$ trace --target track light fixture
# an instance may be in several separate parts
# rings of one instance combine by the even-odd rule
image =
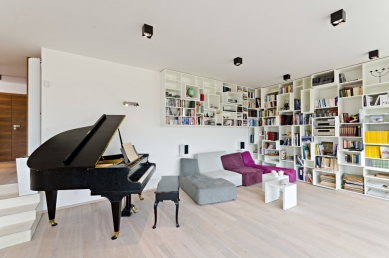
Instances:
[[[291,77],[290,78],[290,74],[287,74],[283,75],[284,82],[285,81],[289,81]]]
[[[234,63],[236,66],[240,66],[241,65],[243,61],[241,57],[237,57],[234,59]]]
[[[139,103],[135,102],[123,101],[123,105],[127,107],[130,106],[137,106],[135,107],[139,108]]]
[[[341,24],[346,22],[346,14],[344,10],[342,9],[338,11],[331,14],[331,23],[333,26],[337,26]]]
[[[370,51],[369,54],[369,59],[375,59],[379,58],[379,50],[373,50],[375,51]]]
[[[150,39],[152,37],[153,33],[153,26],[152,26],[145,24],[144,24],[142,28],[142,37],[148,38]]]

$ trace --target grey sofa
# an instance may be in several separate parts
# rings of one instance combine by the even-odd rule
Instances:
[[[199,172],[199,168],[197,159],[182,158],[180,161],[180,186],[197,204],[201,205],[221,202],[235,200],[237,196],[236,190],[236,186],[232,183],[224,179],[220,178],[212,178],[208,176],[204,175]]]

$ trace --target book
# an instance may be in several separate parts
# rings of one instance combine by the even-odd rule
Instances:
[[[381,159],[389,159],[389,147],[385,147],[381,146],[380,149]]]

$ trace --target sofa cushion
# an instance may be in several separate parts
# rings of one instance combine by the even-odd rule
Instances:
[[[234,171],[241,174],[252,173],[260,173],[261,175],[263,174],[263,170],[257,168],[247,167],[240,167],[242,168],[237,168],[232,171]]]
[[[242,152],[241,154],[243,161],[243,163],[247,166],[251,166],[256,165],[249,151],[244,151],[246,152]]]
[[[204,173],[214,171],[218,171],[223,170],[223,166],[221,160],[221,156],[225,155],[227,153],[224,151],[216,151],[218,152],[214,152],[200,153],[194,155],[195,159],[197,159],[200,173]]]
[[[182,158],[181,157],[180,164],[180,176],[184,176],[182,177],[193,175],[198,175],[200,174],[198,166],[198,162],[196,159]]]
[[[224,169],[234,171],[234,169],[243,167],[245,166],[242,158],[241,153],[233,153],[231,154],[223,155],[221,158]]]
[[[205,173],[203,174],[205,175],[214,178],[222,178],[232,183],[237,186],[241,186],[242,184],[242,175],[238,173],[230,171],[224,170],[216,170],[218,171],[213,171]]]

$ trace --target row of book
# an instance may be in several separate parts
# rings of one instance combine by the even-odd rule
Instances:
[[[248,98],[255,98],[255,92],[253,91],[249,91],[247,92]]]
[[[259,114],[261,113],[256,110],[248,110],[248,116],[251,117],[258,117],[258,112]]]
[[[336,157],[338,144],[331,142],[323,142],[315,144],[315,154],[318,155],[325,155],[332,156]]]
[[[389,131],[366,131],[364,134],[365,143],[374,143],[389,144]]]
[[[362,175],[348,174],[344,174],[343,177],[343,181],[342,188],[345,190],[347,190],[359,193],[363,193],[364,189],[364,179]]]
[[[337,96],[334,98],[325,98],[317,100],[315,100],[315,108],[319,108],[332,107],[337,107],[338,105],[338,98]]]
[[[265,102],[264,104],[264,108],[273,108],[277,107],[277,101],[268,101],[270,102]]]
[[[270,140],[274,141],[279,140],[279,133],[277,132],[266,132],[265,130],[265,140]]]
[[[166,107],[166,115],[171,116],[181,116],[182,109],[178,109],[173,111],[170,107]]]
[[[381,146],[365,146],[366,159],[367,158],[385,159],[389,159],[389,147]]]
[[[262,119],[262,124],[265,125],[276,125],[276,119],[274,118],[265,118],[267,119]]]
[[[344,161],[347,163],[356,164],[360,164],[360,154],[344,154]]]
[[[338,161],[336,157],[332,158],[333,157],[323,157],[317,156],[315,162],[316,160],[316,164],[315,167],[322,170],[337,171],[339,171]]]
[[[293,146],[300,146],[300,133],[296,133],[295,135],[294,133],[293,140]]]
[[[389,169],[389,160],[378,159],[374,159],[366,158],[365,161],[365,166],[368,167],[382,168]]]
[[[280,118],[280,125],[292,125],[293,123],[293,115],[281,115]]]
[[[293,86],[291,85],[287,86],[285,86],[279,89],[279,94],[282,94],[289,93],[293,92]]]
[[[374,106],[389,105],[389,93],[385,94],[383,94],[376,96],[378,95],[373,96],[369,96],[369,95],[364,96],[363,101],[364,106]]]
[[[321,174],[319,177],[319,184],[327,187],[336,188],[336,178],[334,174]]]
[[[313,175],[311,171],[309,171],[305,172],[305,169],[301,167],[300,166],[298,173],[299,171],[299,179],[304,181],[304,182],[312,184],[313,180],[312,181]]]
[[[269,109],[271,110],[267,110],[261,111],[261,113],[262,117],[275,116],[279,115],[278,114],[278,111],[275,109]]]
[[[256,105],[257,104],[253,101],[248,101],[247,105],[249,109],[250,108],[257,108]]]
[[[198,120],[194,117],[181,117],[183,118],[179,118],[178,123],[180,125],[196,125],[196,120]]]
[[[358,137],[362,136],[362,131],[363,131],[362,127],[358,125],[359,126],[340,126],[339,130],[340,136],[356,136]]]
[[[342,147],[343,149],[356,150],[361,150],[363,149],[363,145],[362,141],[343,140],[342,143]]]
[[[273,94],[265,96],[265,100],[263,101],[268,102],[273,102],[277,100],[277,96],[276,94]]]
[[[177,107],[182,107],[182,100],[173,98],[167,98],[166,101],[166,106]]]
[[[342,98],[361,95],[363,94],[362,86],[352,87],[354,86],[346,86],[339,90],[339,94],[340,98]]]
[[[257,120],[249,119],[248,121],[248,125],[251,126],[258,126],[258,121]]]
[[[349,114],[347,113],[340,113],[339,117],[340,121],[340,123],[355,123],[359,122],[359,114],[357,114],[349,116]]]
[[[304,165],[304,161],[301,156],[302,155],[295,155],[296,159],[296,165],[303,166]]]
[[[308,145],[302,145],[302,156],[304,160],[309,160],[311,159],[311,155],[310,150]]]

